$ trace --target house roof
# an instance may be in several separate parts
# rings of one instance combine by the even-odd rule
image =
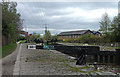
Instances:
[[[20,31],[20,34],[24,34],[27,33],[28,35],[28,32],[24,31]]]
[[[57,35],[73,35],[78,34],[79,35],[84,34],[89,31],[91,30],[77,30],[79,31],[72,31],[62,32],[59,34]],[[91,32],[92,32],[93,31],[91,31]]]
[[[97,33],[102,34],[100,32],[96,31],[92,31],[94,35],[95,34]]]

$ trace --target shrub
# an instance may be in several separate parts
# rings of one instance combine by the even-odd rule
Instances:
[[[19,40],[25,40],[25,37],[23,36],[19,36]]]

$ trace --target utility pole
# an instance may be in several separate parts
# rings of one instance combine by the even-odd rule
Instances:
[[[45,25],[47,25],[49,24],[44,24],[45,26],[45,34],[47,33],[47,26]],[[48,46],[48,39],[45,40],[47,41],[45,41]]]
[[[47,31],[47,26],[45,25],[47,25],[49,24],[45,24],[44,23],[45,27],[45,31]]]

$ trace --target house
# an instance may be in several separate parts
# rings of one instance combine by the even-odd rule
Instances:
[[[24,31],[20,31],[19,35],[22,36],[24,36],[27,41],[28,42],[30,38],[30,36],[33,34],[28,34],[28,32]]]
[[[32,34],[29,34],[29,36],[32,36]]]
[[[25,36],[25,39],[28,39],[29,35],[28,32],[22,31],[20,31],[20,36]]]
[[[97,31],[92,31],[95,36],[95,37],[99,37],[103,35],[99,32]]]
[[[76,31],[72,31],[62,32],[56,36],[58,36],[58,38],[64,39],[68,39],[79,38],[81,35],[86,34],[94,35],[98,37],[102,36],[101,35],[101,33],[97,31],[85,30],[80,30]]]

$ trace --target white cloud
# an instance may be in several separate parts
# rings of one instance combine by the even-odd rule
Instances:
[[[44,16],[45,14],[45,12],[40,12],[35,15],[39,16]]]
[[[63,16],[58,15],[60,16],[55,15],[51,17],[54,18],[61,18]]]
[[[61,32],[68,31],[81,30],[85,30],[83,29],[56,29],[50,28],[47,30],[52,31],[56,31]],[[34,31],[32,32],[39,31],[45,31],[45,28],[23,28],[23,30],[30,31]]]
[[[24,2],[118,2],[120,0],[11,0],[11,1]],[[0,0],[0,2],[1,2],[1,1]]]
[[[50,27],[48,28],[51,32],[52,33],[56,33],[66,31],[77,30],[77,29],[74,28],[82,29],[89,29],[87,28],[94,29],[99,29],[99,22],[101,18],[102,14],[103,15],[106,11],[111,19],[112,18],[118,14],[117,3],[116,3],[112,5],[112,3],[106,3],[106,5],[104,5],[104,3],[86,3],[54,3],[18,3],[17,9],[20,14],[21,14],[21,18],[24,19],[24,24],[23,24],[25,28],[23,29],[30,32],[36,32],[36,31],[42,34],[43,34],[44,30],[44,24],[49,24],[46,26]],[[89,26],[92,25],[94,26]]]
[[[30,31],[45,31],[45,28],[23,28],[23,30]],[[49,28],[48,30],[53,31],[56,29]]]
[[[118,14],[118,10],[113,8],[105,9],[104,8],[93,10],[86,10],[81,8],[77,8],[69,7],[69,8],[58,10],[61,12],[70,12],[70,14],[64,15],[63,16],[64,17],[69,17],[76,18],[74,17],[79,18],[83,18],[83,20],[87,20],[88,22],[92,22],[96,21],[96,20],[101,18],[102,14],[103,15],[106,11],[110,17],[113,17],[117,15]],[[58,15],[57,17],[59,17]],[[62,17],[62,16],[61,16],[61,17]]]

